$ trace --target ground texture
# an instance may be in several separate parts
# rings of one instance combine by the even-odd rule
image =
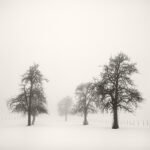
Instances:
[[[37,120],[37,121],[35,126],[29,127],[25,126],[24,121],[19,121],[15,119],[13,123],[9,121],[5,121],[5,125],[1,123],[0,132],[0,150],[121,150],[150,150],[150,128],[122,128],[118,130],[113,130],[109,127],[105,127],[99,124],[98,122],[94,123],[94,122],[87,126],[82,125],[81,119],[72,120],[65,123],[62,119],[58,120],[55,120],[44,118]],[[42,123],[46,121],[48,123]]]

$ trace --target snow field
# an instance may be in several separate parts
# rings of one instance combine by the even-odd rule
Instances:
[[[29,127],[25,126],[26,119],[16,120],[9,122],[4,126],[4,125],[0,127],[0,150],[113,150],[113,149],[117,150],[121,149],[122,150],[150,150],[150,128],[121,128],[118,130],[113,130],[109,127],[104,127],[98,124],[99,123],[90,122],[90,125],[86,126],[82,125],[82,117],[75,117],[71,119],[67,122],[64,122],[63,118],[53,118],[44,117],[37,119],[36,125]]]

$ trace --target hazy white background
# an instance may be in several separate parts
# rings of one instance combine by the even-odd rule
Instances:
[[[101,69],[99,66],[108,63],[109,56],[113,56],[121,51],[127,54],[133,62],[137,62],[137,66],[140,73],[134,76],[133,77],[138,88],[141,91],[145,101],[139,110],[139,114],[148,119],[150,112],[150,93],[149,89],[150,81],[150,51],[149,53],[150,47],[150,0],[90,0],[8,0],[0,0],[0,115],[5,115],[8,111],[6,107],[6,101],[10,98],[18,94],[21,75],[34,63],[40,64],[40,69],[45,76],[49,79],[49,83],[45,84],[45,90],[49,107],[50,113],[55,115],[58,101],[67,95],[74,96],[74,91],[77,85],[83,82],[91,81],[93,77],[99,76]]]

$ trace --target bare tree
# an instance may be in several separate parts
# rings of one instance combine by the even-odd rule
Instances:
[[[74,107],[73,110],[74,113],[80,113],[84,115],[84,118],[83,125],[88,125],[87,117],[88,113],[94,113],[96,112],[95,101],[94,103],[95,99],[95,96],[93,88],[93,84],[91,83],[83,83],[79,85],[76,89],[76,94],[77,102]]]
[[[118,109],[122,110],[122,109],[129,112],[133,112],[137,107],[138,102],[142,102],[144,100],[143,99],[139,91],[136,89],[132,79],[131,80],[131,75],[138,72],[137,68],[135,63],[131,63],[130,60],[127,55],[123,54],[124,53],[120,53],[116,56],[117,57],[111,58],[110,57],[109,64],[104,66],[104,70],[101,74],[101,80],[96,83],[97,90],[97,94],[100,96],[99,100],[99,104],[100,108],[104,111],[108,111],[110,110],[113,114],[113,123],[112,128],[115,129],[119,128],[118,121]]]
[[[8,103],[9,108],[14,112],[21,112],[24,114],[28,113],[28,126],[32,125],[31,124],[31,116],[33,116],[32,124],[34,124],[35,120],[35,117],[39,114],[44,113],[48,113],[46,106],[46,99],[44,95],[43,87],[42,85],[44,80],[47,81],[47,79],[45,79],[41,73],[38,68],[39,66],[40,65],[36,64],[32,66],[31,66],[27,72],[23,75],[21,86],[21,93],[17,96],[16,97],[9,100]]]
[[[59,115],[64,116],[65,116],[65,121],[69,120],[68,119],[68,114],[70,113],[72,104],[72,98],[68,96],[64,98],[58,103],[58,111]]]

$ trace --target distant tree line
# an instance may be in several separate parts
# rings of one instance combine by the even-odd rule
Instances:
[[[65,121],[67,121],[69,113],[74,114],[81,113],[84,116],[83,125],[88,125],[88,121],[87,118],[89,113],[95,113],[99,110],[113,113],[113,120],[112,129],[119,129],[118,117],[118,113],[122,110],[126,111],[131,113],[135,111],[139,103],[143,101],[143,99],[140,93],[137,89],[131,77],[134,73],[138,73],[135,63],[132,63],[127,55],[123,53],[119,53],[118,55],[109,59],[109,63],[103,66],[103,69],[101,73],[99,78],[97,78],[92,82],[82,83],[78,85],[75,91],[75,96],[76,102],[73,106],[72,98],[68,96],[62,99],[58,104],[58,111],[61,116],[65,116]],[[28,116],[28,126],[33,125],[36,117],[40,114],[44,113],[48,113],[46,98],[44,93],[43,84],[44,81],[48,81],[42,74],[39,69],[39,65],[37,64],[32,65],[22,77],[20,88],[20,93],[15,97],[10,99],[7,104],[9,108],[12,112],[16,112],[21,113]],[[32,116],[32,122],[30,121]]]

